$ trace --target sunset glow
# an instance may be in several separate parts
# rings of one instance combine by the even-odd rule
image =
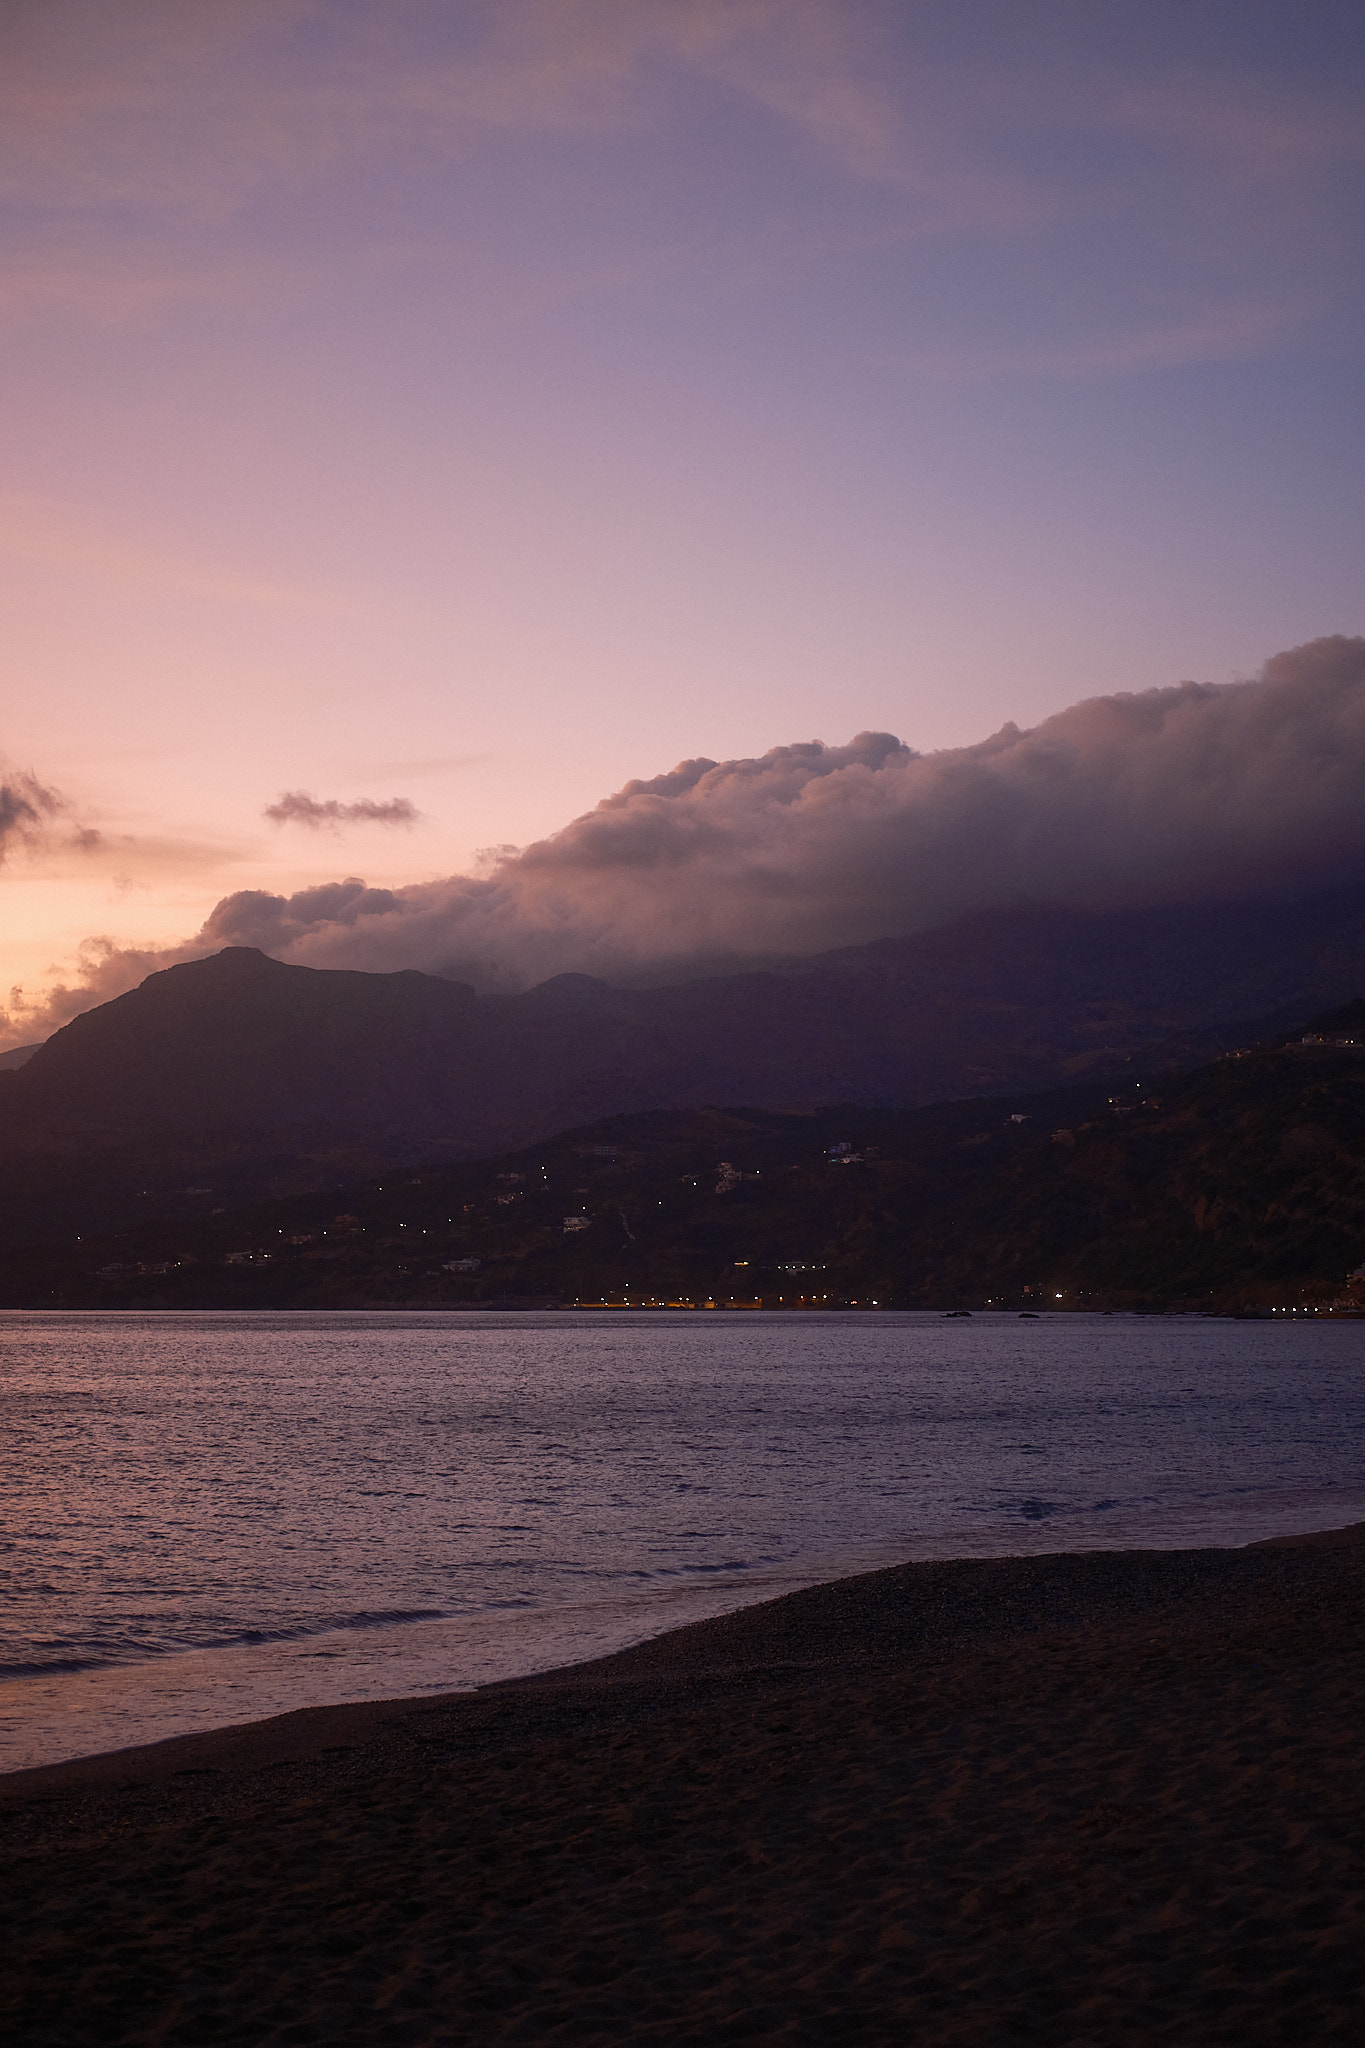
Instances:
[[[5,838],[2,987],[18,986],[7,1043],[50,1030],[45,991],[122,948],[136,957],[72,1002],[126,985],[238,891],[283,895],[360,876],[375,891],[478,873],[479,850],[540,841],[634,779],[871,732],[921,753],[966,747],[1098,695],[1253,676],[1276,651],[1359,629],[1362,51],[1354,10],[1254,4],[1107,10],[780,0],[596,0],[394,4],[19,0],[0,23],[0,162],[7,258],[0,308],[5,398],[0,563],[6,622],[4,764],[51,796]],[[461,966],[399,945],[373,965]],[[588,944],[543,966],[612,966]]]

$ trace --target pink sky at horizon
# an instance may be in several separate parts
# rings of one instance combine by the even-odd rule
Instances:
[[[0,281],[0,587],[5,603],[3,762],[60,792],[70,809],[0,866],[0,986],[36,998],[96,935],[126,946],[175,944],[235,890],[292,891],[355,873],[388,888],[469,871],[482,847],[538,841],[625,784],[690,757],[747,758],[788,743],[888,730],[919,751],[962,747],[1095,695],[1254,674],[1277,649],[1362,628],[1360,183],[1365,162],[1365,53],[1349,6],[1155,4],[1138,20],[1061,1],[1035,9],[825,0],[223,1],[15,1],[0,20],[0,185],[7,259]],[[270,823],[263,812],[291,789],[345,807],[407,798],[415,822]]]

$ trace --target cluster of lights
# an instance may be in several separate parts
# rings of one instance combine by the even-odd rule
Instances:
[[[711,1297],[702,1300],[688,1299],[662,1299],[655,1297],[625,1298],[613,1300],[602,1297],[595,1300],[576,1299],[573,1306],[580,1309],[657,1309],[714,1310],[722,1307],[760,1309],[764,1306],[764,1297],[741,1298],[730,1296],[723,1302]],[[797,1297],[794,1304],[799,1307],[815,1303],[828,1303],[830,1296]],[[879,1307],[879,1298],[849,1300],[847,1307]],[[779,1297],[777,1306],[786,1306],[785,1297]]]

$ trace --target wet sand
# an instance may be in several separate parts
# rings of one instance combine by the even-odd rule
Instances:
[[[838,1582],[691,1627],[593,1664],[460,1696],[317,1710],[0,1779],[1,2024],[13,2043],[675,2043],[1152,2044],[1357,2042],[1365,2029],[1365,1529],[1228,1551],[1099,1553],[905,1566]]]

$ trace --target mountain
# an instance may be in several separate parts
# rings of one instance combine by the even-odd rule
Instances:
[[[290,967],[243,947],[170,969],[64,1027],[17,1071],[0,1072],[0,1243],[102,1228],[131,1213],[160,1214],[348,1183],[396,1162],[466,1158],[514,1147],[607,1115],[731,1102],[786,1109],[841,1101],[888,1107],[1046,1087],[1085,1074],[1115,1074],[1128,1062],[1184,1061],[1353,995],[1365,984],[1365,903],[1354,893],[1294,905],[1149,910],[1106,915],[1033,907],[988,914],[936,932],[858,947],[771,969],[662,987],[622,988],[566,974],[521,995],[479,996],[465,985],[414,972],[381,975]]]
[[[106,1238],[0,1257],[0,1302],[7,1306],[339,1308],[368,1306],[660,1302],[746,1306],[1081,1307],[1222,1310],[1352,1304],[1365,1310],[1365,1286],[1346,1277],[1365,1266],[1365,1002],[1278,1043],[1240,1049],[1196,1070],[1109,1090],[1090,1081],[1040,1095],[982,1098],[916,1109],[680,1110],[624,1115],[482,1162],[393,1173],[347,1190],[122,1229]]]

